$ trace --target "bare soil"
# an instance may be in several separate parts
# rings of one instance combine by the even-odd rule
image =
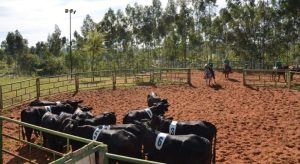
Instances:
[[[174,120],[180,121],[191,120],[206,120],[216,125],[218,130],[217,137],[217,163],[236,163],[240,164],[245,163],[268,163],[289,164],[300,163],[300,92],[298,91],[279,88],[265,88],[245,87],[242,83],[242,74],[234,72],[230,75],[230,79],[225,79],[221,72],[216,72],[216,81],[218,85],[214,87],[209,87],[205,85],[202,72],[198,71],[192,71],[192,86],[186,84],[182,85],[154,86],[140,86],[132,88],[117,88],[116,90],[106,89],[85,91],[81,91],[74,96],[70,93],[49,97],[44,99],[57,101],[71,98],[84,100],[83,104],[92,106],[94,115],[107,111],[114,111],[117,115],[117,122],[121,123],[124,115],[130,110],[147,107],[146,99],[147,95],[150,91],[154,91],[162,98],[167,98],[170,104],[169,110],[166,115],[174,117]],[[28,147],[20,143],[9,141],[4,137],[4,148],[8,149],[22,155],[28,153]],[[11,118],[20,120],[20,112],[24,105],[14,109],[10,112],[6,112],[5,115]],[[39,153],[39,158],[34,157],[37,163],[48,163],[52,157]],[[10,124],[4,124],[4,131],[11,134],[17,131],[16,127]],[[16,159],[4,152],[4,163],[18,163]]]

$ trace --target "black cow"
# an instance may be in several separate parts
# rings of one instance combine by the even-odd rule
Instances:
[[[144,151],[146,154],[148,159],[153,161],[162,162],[170,164],[207,164],[211,163],[211,144],[209,140],[203,137],[194,134],[182,135],[171,135],[150,129],[144,126],[144,127],[142,140],[143,140]]]
[[[154,105],[156,103],[160,102],[161,100],[161,99],[155,92],[151,91],[147,96],[147,101],[148,107],[150,107]]]
[[[27,123],[34,125],[35,125],[39,126],[41,122],[41,119],[43,116],[47,111],[44,106],[43,108],[38,107],[38,108],[27,107],[21,111],[21,121]],[[33,130],[32,128],[29,128],[25,126],[24,129],[22,127],[22,134],[23,140],[25,139],[25,135],[28,142],[31,142],[31,137]],[[34,131],[35,135],[38,136],[38,132],[36,131]],[[25,128],[25,132],[24,134],[24,130]]]
[[[83,118],[77,117],[75,118],[78,122],[79,127],[81,125],[91,125],[95,126],[102,125],[111,125],[116,124],[116,116],[114,112],[105,112],[101,114],[91,118]]]
[[[38,126],[40,126],[43,115],[48,111],[54,114],[58,114],[58,116],[61,112],[74,113],[74,109],[68,104],[65,105],[61,104],[60,105],[50,106],[35,106],[27,107],[21,111],[21,121],[27,123]],[[24,129],[22,127],[22,136],[24,140],[25,138],[25,134],[28,142],[31,142],[31,137],[33,130],[32,128],[24,127]],[[34,131],[36,136],[38,136],[38,132],[36,131]],[[24,135],[24,130],[25,128],[25,133]]]
[[[79,104],[83,102],[83,100],[74,100],[58,101],[54,102],[45,100],[41,100],[37,99],[33,101],[28,105],[31,106],[54,106],[63,104],[64,105],[69,104],[74,109],[80,108],[83,111],[89,111],[93,109],[92,107],[88,106],[83,106]]]
[[[156,130],[174,135],[178,135],[195,134],[199,136],[207,138],[211,143],[214,143],[213,154],[213,163],[215,163],[216,151],[215,152],[216,146],[217,129],[216,126],[209,122],[205,121],[180,121],[172,122],[172,118],[167,119],[162,116],[153,116],[153,117],[150,123],[151,127]],[[213,140],[214,137],[214,142]]]
[[[125,130],[114,130],[100,129],[94,126],[88,125],[81,126],[77,126],[75,122],[71,122],[65,126],[62,131],[66,133],[74,135],[80,137],[98,141],[108,145],[108,152],[110,153],[122,155],[137,158],[141,157],[140,156],[140,151],[141,151],[135,135]],[[76,150],[84,146],[84,143],[72,140],[70,140],[70,144],[72,145],[73,150]],[[109,163],[114,163],[115,161],[113,160]]]
[[[58,131],[60,127],[63,120],[67,118],[69,118],[73,115],[62,113],[59,115],[53,114],[50,112],[46,112],[43,116],[41,120],[41,124],[40,126],[45,128],[53,130]],[[58,136],[50,134],[46,132],[42,132],[43,140],[43,146],[48,147],[54,150],[58,151],[62,151],[62,146],[63,146],[61,142],[62,140],[62,138]]]
[[[141,126],[139,126],[135,124],[120,124],[116,125],[102,125],[98,126],[98,128],[103,129],[121,130],[125,130],[132,133],[133,134],[137,137],[137,145],[138,143],[137,147],[141,147],[140,148],[141,151],[142,143],[142,131],[140,127]],[[140,154],[139,157],[142,157],[142,154]]]
[[[72,118],[77,120],[86,119],[90,119],[94,117],[92,113],[89,111],[84,111],[80,108],[77,108],[74,113],[73,112]]]
[[[167,112],[168,110],[169,105],[166,99],[164,99],[153,106],[145,109],[129,111],[130,112],[126,114],[123,119],[123,124],[135,123],[133,122],[136,121],[141,121],[143,119],[151,119],[153,115],[161,115],[165,114],[166,110]]]

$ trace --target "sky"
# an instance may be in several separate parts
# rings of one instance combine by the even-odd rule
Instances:
[[[142,5],[151,5],[152,0],[0,0],[0,43],[5,40],[8,32],[13,32],[17,29],[24,38],[28,40],[29,46],[34,46],[39,41],[46,41],[48,36],[53,33],[56,25],[60,28],[62,35],[60,35],[69,38],[70,32],[70,13],[65,13],[65,9],[72,9],[76,10],[76,13],[71,15],[71,27],[72,35],[75,30],[80,32],[80,28],[83,24],[83,21],[87,14],[89,14],[95,22],[99,22],[110,7],[114,10],[121,9],[123,12],[129,3],[132,7],[135,2]],[[218,7],[221,8],[226,6],[225,0],[217,0]],[[168,0],[161,0],[163,9],[166,5]]]

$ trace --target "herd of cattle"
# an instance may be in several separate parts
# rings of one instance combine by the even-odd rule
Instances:
[[[108,145],[108,152],[121,155],[154,161],[162,162],[170,164],[184,164],[215,163],[216,150],[215,152],[217,128],[212,123],[205,121],[175,121],[171,118],[167,118],[163,115],[168,111],[169,104],[166,99],[161,99],[155,92],[150,92],[147,98],[148,107],[144,109],[140,109],[129,111],[123,118],[123,124],[116,124],[116,116],[114,112],[107,112],[94,116],[91,111],[91,107],[81,105],[82,101],[74,100],[70,100],[55,102],[36,100],[30,103],[29,106],[21,111],[21,121],[46,128],[81,137],[102,142]],[[62,152],[67,144],[67,139],[44,132],[42,134],[43,146],[48,147],[54,150]],[[22,130],[23,140],[26,136],[27,141],[31,142],[31,135],[34,133],[38,138],[39,132],[25,126]],[[84,143],[70,139],[70,145],[72,146],[72,150],[76,150],[84,146]],[[117,163],[111,159],[110,163]]]

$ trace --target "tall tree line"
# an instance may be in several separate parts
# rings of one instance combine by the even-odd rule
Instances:
[[[79,32],[75,30],[72,42],[73,57],[73,66],[76,72],[87,71],[95,71],[101,69],[128,68],[142,69],[151,68],[152,66],[165,67],[179,66],[184,67],[201,60],[221,60],[225,58],[235,60],[257,62],[264,64],[270,64],[277,60],[288,63],[300,62],[299,36],[300,24],[300,1],[290,0],[226,0],[227,6],[217,11],[216,0],[168,0],[166,7],[162,8],[161,0],[153,0],[151,5],[145,6],[137,4],[129,5],[123,10],[108,9],[100,22],[94,22],[91,16],[87,15]],[[69,43],[66,38],[61,36],[60,28],[56,25],[54,31],[48,38],[46,42],[39,42],[33,47],[28,48],[27,42],[18,31],[8,33],[6,40],[1,43],[0,59],[16,70],[45,74],[54,74],[68,72],[71,63],[68,51]]]

